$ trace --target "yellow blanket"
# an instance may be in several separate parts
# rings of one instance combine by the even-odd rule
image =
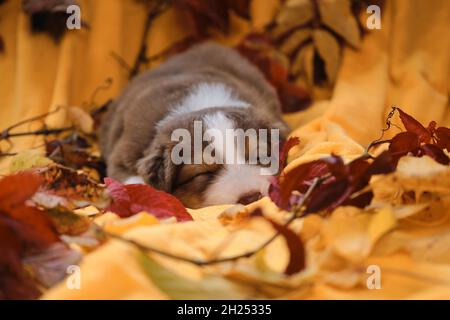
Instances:
[[[364,39],[360,51],[346,49],[332,98],[316,104],[306,112],[285,117],[294,129],[292,135],[301,137],[301,144],[291,156],[290,168],[309,160],[333,153],[351,158],[360,154],[368,143],[378,137],[391,105],[399,106],[425,124],[432,120],[446,126],[450,125],[449,95],[450,91],[450,1],[396,0],[388,2],[382,13],[382,29],[371,32]],[[110,54],[116,53],[127,61],[133,61],[137,52],[145,12],[135,0],[81,1],[83,18],[90,22],[90,31],[69,32],[59,45],[44,35],[30,35],[27,17],[20,10],[20,1],[7,1],[0,9],[0,34],[4,36],[6,53],[0,55],[0,128],[4,128],[25,118],[52,110],[58,105],[82,105],[88,102],[94,90],[108,78],[113,78],[112,88],[99,92],[95,102],[100,103],[118,94],[127,80],[127,73]],[[378,290],[319,277],[308,286],[279,296],[294,298],[319,299],[408,298],[450,298],[450,260],[448,254],[441,259],[418,257],[401,251],[365,257],[364,265],[379,265],[389,271],[382,274],[382,289]],[[158,299],[169,297],[150,281],[135,258],[135,250],[117,241],[113,241],[85,256],[81,266],[81,290],[70,290],[64,282],[46,294],[47,299]],[[122,235],[171,252],[193,257],[208,257],[232,232],[216,218],[225,207],[214,207],[191,212],[196,221],[182,224],[159,224],[147,221],[141,224],[133,223]],[[157,53],[185,35],[174,12],[170,11],[158,19],[148,40],[151,55]],[[271,231],[261,226],[254,226],[240,232],[225,250],[224,255],[242,252],[253,248],[270,235]],[[278,1],[255,0],[253,4],[253,28],[259,28],[270,18]],[[277,241],[264,252],[270,259],[270,268],[281,270],[288,256],[281,240]],[[205,271],[193,266],[168,259],[157,260],[185,277],[200,278]],[[233,34],[220,42],[234,43],[249,26],[241,21],[233,20]],[[39,143],[34,137],[15,141],[14,150],[23,150]],[[319,225],[325,222],[307,218],[294,226],[299,232],[303,227],[313,233],[315,222]],[[63,125],[66,116],[60,113],[48,119],[51,125]],[[274,206],[265,198],[260,204],[268,213]],[[432,230],[439,236],[450,230],[447,224],[438,230]],[[408,236],[417,237],[422,231],[412,228]],[[336,278],[351,279],[348,269],[345,275],[334,274]],[[450,247],[448,236],[439,240]],[[326,224],[339,223],[339,215],[333,215],[337,219]],[[217,267],[207,271],[219,272]],[[356,228],[360,223],[352,220]],[[367,225],[378,225],[369,221]],[[2,161],[0,167],[7,165]]]

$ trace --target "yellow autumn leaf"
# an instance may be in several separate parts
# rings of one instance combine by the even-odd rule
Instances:
[[[396,226],[397,220],[391,208],[390,207],[386,207],[379,210],[371,217],[368,229],[368,233],[369,239],[372,245],[373,245],[385,234]]]
[[[395,227],[396,221],[394,214],[390,208],[384,208],[380,209],[374,214],[362,210],[354,207],[340,207],[334,211],[330,218],[325,224],[323,232],[328,245],[333,249],[335,253],[351,262],[362,262],[371,252],[373,247],[380,238]]]
[[[107,232],[117,234],[123,234],[129,230],[139,226],[150,226],[159,224],[158,219],[152,215],[145,212],[143,212],[128,218],[123,218],[121,219],[117,217],[117,219],[112,219],[103,225],[103,229]]]

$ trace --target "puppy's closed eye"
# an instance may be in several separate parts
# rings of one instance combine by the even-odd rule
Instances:
[[[186,164],[181,166],[178,170],[177,178],[174,184],[175,188],[186,185],[188,183],[192,182],[201,178],[203,180],[207,179],[208,180],[213,178],[221,166],[219,165],[210,165],[204,164],[196,165],[190,164]]]

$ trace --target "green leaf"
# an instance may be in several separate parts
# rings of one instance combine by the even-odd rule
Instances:
[[[39,150],[35,150],[27,150],[20,153],[12,158],[9,168],[10,172],[13,173],[37,167],[44,167],[49,165],[53,163],[52,159],[46,158]]]
[[[150,257],[140,252],[138,258],[146,274],[156,286],[171,298],[177,300],[200,300],[204,299],[213,300],[244,299],[247,298],[241,287],[230,281],[218,276],[207,275],[202,280],[196,281],[182,277],[158,263]]]

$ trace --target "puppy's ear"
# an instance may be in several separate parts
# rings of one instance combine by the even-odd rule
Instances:
[[[170,145],[160,144],[153,143],[151,147],[146,151],[143,158],[138,161],[137,166],[138,174],[142,177],[151,185],[158,189],[168,192],[172,192],[173,181],[175,177],[176,166],[174,164],[171,159],[171,150]]]

